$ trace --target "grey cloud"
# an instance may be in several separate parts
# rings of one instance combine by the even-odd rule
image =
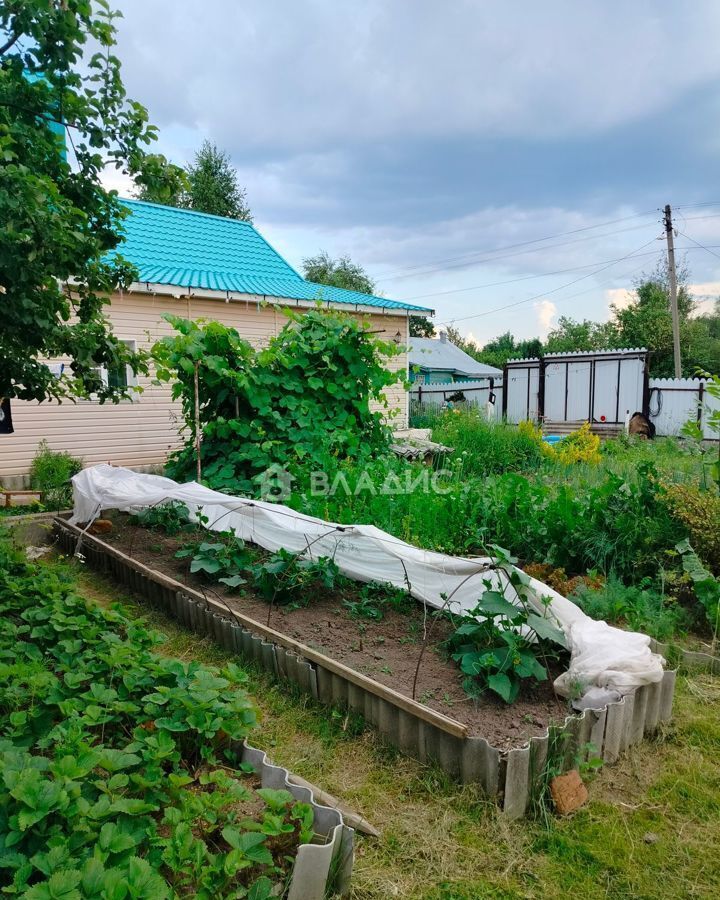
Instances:
[[[145,98],[160,124],[194,121],[241,157],[244,149],[258,148],[266,152],[323,150],[328,142],[369,142],[450,134],[477,137],[555,138],[580,132],[597,134],[665,107],[686,91],[720,76],[720,58],[707,34],[718,34],[720,6],[710,0],[696,0],[691,9],[655,0],[637,0],[633,3],[521,2],[506,4],[460,0],[448,4],[430,0],[366,0],[362,3],[316,0],[279,2],[210,0],[200,7],[190,0],[136,0],[127,4],[121,47],[134,92]]]

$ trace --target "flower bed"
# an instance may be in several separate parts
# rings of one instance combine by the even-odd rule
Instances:
[[[243,744],[255,722],[255,711],[243,688],[245,676],[233,663],[221,670],[156,654],[159,636],[116,612],[106,612],[74,593],[71,581],[50,568],[30,563],[0,540],[0,717],[3,784],[0,790],[0,842],[4,849],[0,870],[3,886],[30,900],[63,896],[221,896],[248,897],[259,900],[287,892],[294,898],[324,897],[330,871],[346,886],[351,858],[351,834],[338,813],[315,805],[309,790],[289,785],[286,772],[268,764],[263,754]]]
[[[506,812],[522,816],[550,769],[567,769],[590,753],[612,762],[626,746],[639,740],[670,715],[675,674],[667,671],[663,682],[645,687],[606,709],[589,711],[567,718],[559,715],[557,724],[529,738],[519,737],[513,749],[495,747],[485,736],[472,735],[467,725],[424,705],[277,629],[280,624],[276,619],[273,628],[230,605],[226,597],[195,588],[164,573],[146,565],[97,537],[81,536],[80,529],[57,520],[62,547],[74,553],[80,537],[82,552],[90,564],[110,573],[191,628],[212,636],[227,648],[251,657],[277,677],[289,679],[323,702],[343,704],[359,712],[395,745],[422,760],[434,760],[461,780],[479,782],[490,796],[501,798]],[[147,548],[147,535],[141,545]]]

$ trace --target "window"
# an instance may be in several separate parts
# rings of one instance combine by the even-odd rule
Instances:
[[[104,366],[98,367],[98,372],[104,384],[117,389],[126,389],[137,385],[137,379],[130,366],[121,365],[108,368]],[[131,352],[136,352],[137,347],[135,340],[128,340],[122,339],[121,342],[125,344]]]

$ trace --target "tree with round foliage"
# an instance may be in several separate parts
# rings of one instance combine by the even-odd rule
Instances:
[[[303,263],[304,277],[310,282],[327,285],[372,295],[375,289],[374,283],[361,266],[352,262],[349,256],[344,256],[334,260],[326,251],[322,251],[314,257],[304,258]]]
[[[434,337],[435,331],[434,324],[429,318],[422,316],[411,316],[409,326],[409,332],[411,337],[421,337],[430,338]]]
[[[108,166],[152,184],[167,175],[161,159],[154,157],[146,168],[145,146],[157,137],[144,107],[126,96],[115,50],[117,13],[103,0],[5,0],[0,6],[0,277],[4,315],[0,338],[0,396],[30,401],[92,395],[101,401],[122,399],[128,389],[101,376],[100,367],[114,370],[128,364],[136,373],[144,368],[144,360],[113,335],[104,309],[110,294],[131,284],[137,273],[117,252],[126,211],[115,192],[104,189],[100,176]],[[61,377],[55,377],[43,360],[62,358],[68,362]]]

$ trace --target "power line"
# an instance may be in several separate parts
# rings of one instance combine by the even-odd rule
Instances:
[[[557,298],[557,302],[562,302],[582,296],[612,282],[615,278],[609,278],[593,286],[564,297]],[[641,266],[636,266],[629,270],[620,277],[627,278],[641,270],[644,264],[639,265]],[[483,317],[505,309],[510,307],[503,307],[481,313],[476,317]],[[438,323],[441,325],[453,325],[457,321],[461,321],[464,319],[454,319],[444,323]],[[521,303],[527,302],[538,298],[529,298],[529,301],[520,301],[509,306],[515,306]],[[464,317],[467,318],[475,318],[473,317]]]
[[[605,263],[611,263],[621,261],[626,257],[621,257],[610,260],[594,261],[591,263],[579,265],[542,273],[520,276],[515,278],[454,289],[402,298],[395,298],[401,301],[412,299],[416,300],[464,292],[491,287],[501,286],[527,280],[531,280],[571,272],[578,271]]]
[[[720,254],[717,253],[712,249],[696,240],[685,232],[679,232],[682,236],[693,242],[697,247],[706,251],[715,257],[720,259]]]
[[[471,265],[476,261],[471,258],[542,243],[553,239],[651,215],[659,211],[659,208],[632,215],[546,236],[541,238],[497,247],[482,251],[478,250],[436,260],[432,263],[423,263],[392,271],[378,279],[378,283],[407,277],[418,276],[448,269]],[[579,240],[592,240],[610,236],[616,233],[635,230],[645,226],[641,225],[627,229],[617,230],[606,235],[595,235]],[[691,208],[706,206],[720,206],[720,201],[708,201],[708,202],[675,207],[676,209]],[[479,259],[476,263],[481,264],[521,254],[509,254],[489,259]],[[445,267],[435,267],[438,263],[453,262],[457,260],[472,260]],[[720,218],[720,213],[707,216],[689,217],[687,221],[704,218]],[[557,243],[555,247],[565,246],[579,241]],[[552,249],[548,246],[537,249]],[[433,268],[423,268],[429,265]]]
[[[710,206],[720,206],[720,201],[706,201],[698,203],[690,204],[686,204],[674,207],[675,209],[679,209],[696,208]]]
[[[622,261],[628,257],[624,256],[609,260],[595,261],[591,263],[545,273],[523,276],[498,282],[488,283],[455,289],[402,298],[398,298],[400,301],[424,299],[498,286],[514,283],[525,280],[536,279],[569,272],[578,271],[602,264],[610,264]],[[646,254],[637,254],[640,255],[653,255],[653,251]]]
[[[614,224],[654,214],[657,210],[652,210],[592,225],[557,233],[540,238],[492,248],[485,250],[477,250],[455,256],[437,259],[431,265],[482,255],[504,251],[540,243],[557,238],[579,233]],[[392,272],[380,278],[379,282],[401,277],[403,273],[421,269],[429,263],[422,263]]]
[[[468,260],[445,266],[426,269],[420,271],[397,276],[397,278],[419,277],[436,272],[443,272],[458,268],[472,267],[480,265],[485,265],[496,261],[567,246],[588,241],[593,241],[636,230],[647,228],[650,223],[644,223],[627,228],[614,230],[603,234],[587,236],[568,241],[564,241],[502,254],[474,260]]]
[[[632,257],[658,239],[654,237],[649,241],[617,260],[604,265],[599,268],[548,291],[543,292],[528,298],[508,304],[501,307],[476,314],[453,319],[449,321],[439,324],[453,324],[458,321],[463,321],[485,316],[543,298],[556,293],[581,281],[592,277],[609,268],[619,262]]]
[[[627,255],[610,260],[598,261],[551,272],[528,275],[502,281],[477,285],[421,295],[414,295],[398,299],[402,301],[417,300],[447,295],[514,283],[519,281],[528,280],[580,270],[602,264],[612,264],[626,260]],[[633,256],[655,256],[655,250],[644,253],[634,253]],[[679,247],[676,249],[683,252],[698,249],[693,247]],[[720,245],[711,245],[716,247],[720,250]],[[703,245],[700,249],[709,249]]]

